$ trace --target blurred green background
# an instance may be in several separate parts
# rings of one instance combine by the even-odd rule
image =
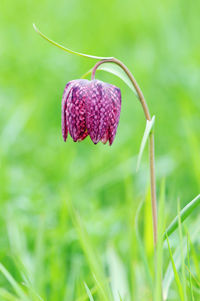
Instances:
[[[139,272],[140,262],[135,236],[134,220],[136,208],[141,200],[148,197],[149,181],[148,156],[147,147],[143,156],[140,171],[136,173],[136,161],[145,126],[145,120],[139,102],[129,88],[114,76],[99,71],[98,78],[119,86],[122,91],[122,110],[117,135],[112,147],[103,144],[93,145],[89,137],[81,143],[74,143],[70,136],[64,144],[61,133],[61,98],[66,83],[73,79],[79,78],[94,65],[95,61],[68,54],[49,44],[38,36],[33,29],[32,23],[36,24],[41,31],[51,38],[72,49],[85,53],[102,56],[113,56],[123,61],[132,71],[145,95],[151,114],[156,116],[155,131],[156,164],[157,184],[159,194],[161,178],[166,178],[166,194],[165,215],[167,225],[176,214],[177,210],[176,200],[180,198],[181,208],[194,198],[200,191],[200,43],[199,35],[200,25],[200,1],[196,1],[116,0],[91,1],[87,0],[59,1],[9,1],[1,0],[0,21],[0,180],[0,260],[17,280],[21,281],[19,262],[25,266],[29,273],[36,291],[46,300],[78,300],[84,291],[83,281],[92,286],[93,276],[69,211],[67,203],[71,202],[80,215],[95,249],[105,263],[108,246],[113,246],[124,264],[132,296],[136,296],[136,300],[147,300],[148,290],[141,293]],[[148,204],[141,220],[144,231],[144,239],[148,254],[152,254],[151,217]],[[3,275],[0,279],[0,286],[10,288]],[[199,216],[196,211],[187,223],[188,227]]]

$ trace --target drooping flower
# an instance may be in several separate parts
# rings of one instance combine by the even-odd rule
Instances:
[[[97,144],[100,140],[105,144],[109,139],[109,144],[112,145],[115,137],[120,116],[121,108],[121,94],[120,89],[111,84],[105,83],[99,80],[93,80],[78,79],[69,82],[65,88],[62,100],[62,135],[65,142],[67,138],[68,131],[75,142],[83,140],[89,135],[94,144]]]

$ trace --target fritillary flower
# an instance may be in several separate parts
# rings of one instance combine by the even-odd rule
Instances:
[[[92,70],[91,81],[81,79],[70,81],[65,88],[62,100],[62,135],[65,142],[67,138],[68,130],[74,141],[81,141],[89,135],[95,144],[101,140],[105,144],[109,139],[109,144],[112,145],[115,137],[119,121],[121,108],[121,94],[120,89],[114,86],[95,79],[95,73],[98,67],[102,64],[112,63],[119,67],[122,70],[113,72],[113,68],[107,68],[108,72],[113,73],[123,80],[130,88],[130,82],[136,93],[141,104],[147,123],[143,140],[140,148],[139,159],[140,159],[147,139],[149,135],[149,142],[151,193],[152,213],[154,240],[154,246],[156,252],[157,240],[157,212],[156,189],[155,164],[154,143],[154,134],[152,128],[155,120],[151,116],[145,99],[143,93],[134,77],[128,68],[119,60],[114,57],[101,57],[77,52],[65,47],[50,39],[36,28],[35,23],[33,26],[37,33],[46,40],[55,46],[67,52],[92,59],[98,60]]]
[[[110,84],[97,80],[78,79],[68,82],[65,88],[62,100],[62,133],[64,141],[67,139],[68,131],[75,142],[77,141],[81,141],[89,135],[94,144],[96,144],[100,141],[106,143],[109,139],[109,144],[112,145],[115,137],[119,121],[121,109],[121,94],[120,89]]]

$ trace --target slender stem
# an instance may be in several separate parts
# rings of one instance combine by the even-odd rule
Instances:
[[[153,130],[150,134],[149,141],[150,171],[151,193],[152,213],[153,223],[154,243],[154,247],[156,247],[157,241],[157,208],[156,193],[156,189],[155,168],[155,164],[154,143],[154,137]],[[138,97],[143,109],[146,120],[151,120],[151,118],[149,110],[143,94],[141,90],[134,77],[127,67],[119,60],[115,58],[111,58],[113,59],[100,60],[102,61],[97,62],[93,69],[92,74],[92,81],[95,77],[95,73],[98,67],[102,64],[108,62],[114,63],[120,66],[125,72],[128,76],[132,83],[137,93]]]
[[[94,67],[92,73],[92,77],[90,78],[94,79],[95,75],[95,73],[98,67],[102,64],[108,62],[116,63],[118,65],[124,70],[130,79],[138,95],[140,101],[143,108],[143,109],[146,119],[150,121],[151,119],[148,107],[142,92],[134,77],[127,67],[120,61],[118,59],[114,58],[110,59],[108,59],[99,61]]]

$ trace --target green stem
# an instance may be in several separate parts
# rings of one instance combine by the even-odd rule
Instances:
[[[153,131],[152,131],[149,138],[149,151],[150,161],[149,159],[150,165],[150,170],[151,192],[152,213],[153,223],[154,243],[154,247],[156,247],[157,241],[157,210],[156,191],[156,187],[155,168],[155,164],[154,143],[154,135]],[[93,69],[92,74],[92,81],[95,77],[95,73],[97,69],[101,64],[109,62],[114,63],[118,65],[125,71],[132,83],[137,93],[138,97],[143,109],[146,120],[151,120],[151,118],[149,110],[143,94],[141,90],[134,77],[127,67],[119,60],[115,58],[111,58],[113,59],[100,60],[102,61],[97,62]]]

